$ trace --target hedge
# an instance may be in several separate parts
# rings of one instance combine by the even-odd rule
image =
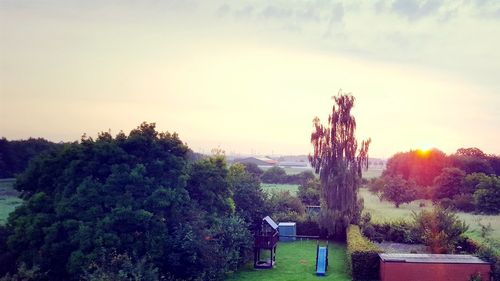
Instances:
[[[359,226],[355,225],[349,225],[347,232],[347,267],[352,277],[352,281],[366,281],[379,280],[380,263],[378,254],[384,252],[361,234]]]
[[[491,263],[492,267],[492,277],[494,281],[500,281],[500,251],[494,248],[494,246],[474,240],[466,236],[459,244],[462,248],[462,250],[466,252],[474,255],[487,262]]]

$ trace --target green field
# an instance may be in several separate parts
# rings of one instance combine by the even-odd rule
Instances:
[[[21,204],[22,200],[16,196],[17,192],[13,189],[13,185],[16,179],[0,179],[0,224],[5,224],[6,220],[8,216],[15,208]]]
[[[383,170],[381,169],[375,169],[370,167],[366,170],[363,170],[362,172],[363,178],[368,179],[379,177],[382,175]]]
[[[287,175],[291,175],[298,174],[305,171],[309,171],[313,172],[313,169],[309,167],[286,167],[282,168],[284,169]],[[265,171],[274,166],[258,166],[264,171]]]
[[[299,185],[295,184],[270,184],[262,183],[261,186],[262,190],[267,193],[271,193],[278,192],[286,191],[290,192],[291,195],[296,196],[298,189]]]
[[[360,188],[360,195],[364,200],[364,212],[369,212],[372,216],[372,220],[376,222],[380,222],[399,219],[407,219],[411,218],[412,210],[417,212],[423,209],[432,208],[432,202],[429,200],[418,200],[407,204],[403,204],[397,209],[392,203],[385,201],[381,202],[377,196],[371,193],[365,188]],[[497,241],[500,241],[500,215],[478,215],[476,214],[459,212],[457,214],[459,218],[469,225],[469,229],[467,235],[473,238],[479,238],[480,228],[479,223],[486,224],[491,224],[493,231],[490,237]],[[425,207],[419,207],[419,203],[424,203]]]
[[[315,275],[316,241],[300,241],[288,243],[279,243],[277,249],[276,264],[275,268],[268,270],[253,270],[253,264],[248,264],[244,269],[229,276],[228,280],[245,280],[249,281],[276,280],[288,281],[327,280],[346,281],[351,279],[345,271],[345,264],[346,252],[345,245],[329,242],[329,265],[326,277],[319,277]]]

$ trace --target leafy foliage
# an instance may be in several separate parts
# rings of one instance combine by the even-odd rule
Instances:
[[[477,209],[482,212],[487,213],[500,213],[500,177],[491,175],[493,176],[487,177],[482,179],[476,187],[476,190],[474,194],[474,198],[476,202]]]
[[[299,187],[298,192],[298,196],[301,201],[306,205],[316,205],[316,206],[320,204],[320,193],[321,185],[320,181],[316,178],[312,178],[314,179],[309,180],[301,185]]]
[[[415,185],[414,180],[407,181],[403,179],[401,175],[395,177],[389,176],[383,178],[384,185],[383,183],[381,198],[389,201],[394,203],[397,208],[399,208],[399,204],[408,203],[414,200],[416,196]]]
[[[84,136],[80,143],[67,144],[61,149],[42,155],[33,161],[25,172],[18,177],[16,188],[22,192],[25,203],[10,215],[7,228],[0,231],[0,259],[6,263],[2,265],[0,275],[9,272],[14,275],[19,264],[25,264],[28,270],[39,269],[33,280],[71,280],[103,278],[125,280],[134,276],[143,276],[140,280],[173,279],[200,279],[219,280],[224,278],[224,272],[237,268],[247,259],[251,236],[245,221],[237,216],[232,188],[239,185],[239,178],[229,179],[229,171],[223,158],[216,156],[191,163],[189,150],[175,134],[157,132],[154,124],[143,123],[127,135],[121,132],[114,138],[108,133],[101,133],[96,140]],[[247,206],[241,204],[239,214],[245,214]],[[116,256],[117,262],[108,259]]]
[[[30,138],[27,140],[17,140],[9,141],[4,138],[0,138],[0,178],[11,178],[24,171],[27,167],[30,160],[41,153],[53,150],[62,147],[62,145],[51,142],[42,138]]]
[[[460,193],[460,190],[466,175],[465,172],[457,168],[444,168],[441,174],[434,179],[434,194],[433,198],[434,200],[446,198],[452,198]]]
[[[321,195],[323,206],[320,217],[320,224],[328,230],[330,234],[341,237],[345,235],[346,229],[351,223],[357,223],[361,213],[362,205],[358,199],[358,191],[360,180],[362,176],[361,171],[363,166],[368,164],[368,150],[371,140],[362,141],[359,151],[357,140],[355,136],[356,120],[351,114],[355,99],[351,94],[343,94],[340,90],[338,95],[334,97],[335,103],[329,116],[326,126],[322,125],[318,117],[313,120],[314,129],[311,135],[311,143],[315,151],[309,157],[311,164],[320,177],[321,185]]]
[[[422,239],[426,245],[428,245],[433,253],[441,254],[446,253],[452,253],[455,251],[455,247],[461,236],[469,228],[466,224],[458,219],[456,215],[449,210],[437,207],[430,211],[423,210],[419,213],[414,213],[415,227],[416,234]]]
[[[349,225],[347,232],[347,267],[351,274],[354,281],[375,280],[379,280],[379,258],[378,254],[384,252],[362,235],[358,225]]]

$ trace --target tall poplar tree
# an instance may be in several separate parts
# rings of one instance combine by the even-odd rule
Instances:
[[[355,98],[350,94],[345,94],[340,89],[338,95],[333,98],[335,102],[326,125],[321,124],[320,119],[316,116],[313,121],[313,131],[311,135],[311,140],[314,150],[309,156],[309,160],[315,171],[320,176],[321,186],[321,202],[320,225],[329,230],[329,234],[338,237],[345,237],[346,228],[349,224],[358,222],[363,205],[362,201],[358,200],[358,190],[362,174],[362,166],[368,167],[368,151],[371,140],[362,141],[359,149],[355,135],[356,121],[350,110],[354,107]]]

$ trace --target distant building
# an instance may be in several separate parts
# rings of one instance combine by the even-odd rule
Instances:
[[[241,163],[243,164],[247,163],[251,163],[255,164],[259,166],[274,166],[279,162],[277,161],[267,157],[246,157],[248,158],[244,158],[236,159],[233,161],[236,163]]]

